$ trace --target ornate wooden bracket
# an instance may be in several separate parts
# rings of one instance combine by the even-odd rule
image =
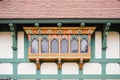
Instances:
[[[83,67],[83,58],[80,58],[79,67],[81,70]]]
[[[62,65],[61,62],[61,58],[58,58],[58,69],[61,69]]]
[[[111,25],[111,23],[106,23],[103,30],[102,41],[102,49],[105,50],[106,50],[107,46],[107,42],[106,44],[107,40],[108,31]]]
[[[39,58],[36,58],[36,69],[39,70],[40,68],[40,62]]]
[[[13,23],[9,23],[9,26],[12,33],[12,38],[13,44],[12,45],[12,49],[15,50],[17,49],[17,33],[15,25]]]

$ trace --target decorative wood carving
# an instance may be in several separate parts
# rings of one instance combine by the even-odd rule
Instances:
[[[83,58],[80,58],[79,68],[82,69],[83,67]]]
[[[24,29],[27,35],[28,35],[28,39],[30,43],[31,44],[32,39],[36,38],[39,42],[39,47],[40,47],[38,53],[32,53],[31,50],[31,45],[30,46],[29,44],[28,52],[28,56],[30,60],[35,61],[36,61],[36,68],[39,69],[40,69],[40,63],[41,59],[43,61],[58,61],[58,69],[61,69],[62,65],[62,62],[60,61],[79,61],[79,67],[81,70],[83,66],[83,62],[86,61],[90,60],[91,55],[91,51],[90,46],[91,36],[96,28],[94,27],[40,27],[36,26],[38,27],[24,27]],[[60,53],[61,48],[60,47],[61,40],[65,38],[67,41],[68,39],[68,53]],[[55,38],[57,40],[58,40],[59,47],[58,48],[58,53],[51,53],[51,44],[50,46],[51,41]],[[77,53],[71,53],[70,48],[71,50],[71,48],[70,44],[72,39],[76,39],[77,40],[79,45]],[[82,39],[83,38],[84,38],[88,40],[89,41],[85,41],[88,42],[88,49],[85,53],[80,51],[80,43]],[[48,53],[42,53],[41,50],[41,44],[40,40],[41,41],[44,39],[48,39]],[[80,36],[81,35],[87,35],[87,37],[80,37]],[[36,36],[40,36],[43,35],[42,37],[38,37]],[[77,36],[74,36],[72,35],[76,35]],[[77,35],[78,35],[79,35],[78,37]]]
[[[40,69],[40,63],[39,58],[36,58],[36,68],[39,69]]]

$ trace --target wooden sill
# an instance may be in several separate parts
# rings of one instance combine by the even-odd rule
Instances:
[[[37,57],[38,58],[42,60],[48,60],[55,59],[55,60],[59,58],[63,59],[64,60],[71,60],[83,58],[85,60],[89,60],[90,58],[90,54],[85,53],[81,54],[76,53],[68,54],[64,53],[60,54],[56,53],[49,54],[45,53],[41,54],[35,53],[31,53],[33,54],[29,54],[29,59],[34,60],[35,58],[35,61]]]
[[[87,61],[90,60],[90,54],[86,53],[81,53],[83,54],[78,53],[74,53],[70,54],[66,53],[60,53],[62,54],[54,53],[50,54],[46,53],[33,53],[31,54],[30,52],[29,56],[29,60],[34,61],[36,61],[36,65],[37,69],[40,69],[40,62],[41,60],[46,61],[58,61],[58,69],[61,69],[61,64],[62,66],[61,61],[61,60],[66,61],[74,61],[79,60],[80,63],[79,66],[81,70],[83,66],[83,61]]]

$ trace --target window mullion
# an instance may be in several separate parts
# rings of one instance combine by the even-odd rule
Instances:
[[[49,47],[49,52],[48,50],[49,55],[51,51],[51,35],[49,35],[50,37],[48,37],[49,46],[48,44]]]
[[[71,40],[70,39],[70,35],[68,35],[68,54],[70,54],[70,44]]]
[[[58,53],[60,54],[61,47],[60,43],[61,45],[61,35],[58,35],[58,43],[59,41],[58,46]]]
[[[80,48],[81,50],[80,41],[80,36],[78,36],[78,54],[80,54]]]
[[[39,43],[39,52],[37,53],[41,54],[41,36],[38,37]]]

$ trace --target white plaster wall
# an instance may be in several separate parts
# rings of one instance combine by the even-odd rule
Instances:
[[[18,32],[18,40],[17,44],[19,45],[17,45],[18,49],[18,58],[24,58],[24,32]]]
[[[117,63],[108,63],[106,66],[106,74],[119,74],[120,76],[120,65]]]
[[[83,67],[83,74],[101,74],[102,72],[101,64],[97,63],[85,63]]]
[[[12,45],[12,36],[11,32],[0,32],[0,58],[13,58],[13,54]]]
[[[98,32],[95,32],[95,58],[101,58],[102,51],[101,47],[102,49],[102,36],[100,31],[96,31]]]
[[[57,74],[58,72],[57,64],[55,63],[49,63],[45,62],[47,63],[42,63],[41,66],[41,74]]]
[[[108,47],[106,51],[106,58],[119,58],[120,55],[119,52],[120,47],[118,46],[120,45],[119,42],[120,41],[119,38],[119,33],[115,32],[109,32],[108,34],[107,41],[107,45]]]
[[[1,63],[0,66],[0,75],[4,75],[13,74],[13,65],[10,63]]]
[[[35,63],[21,63],[18,65],[18,69],[16,70],[18,70],[18,74],[22,75],[26,74],[30,75],[28,74],[36,74],[36,67]]]
[[[77,63],[63,63],[62,66],[62,74],[74,74],[72,75],[76,74],[79,74],[79,68]]]

